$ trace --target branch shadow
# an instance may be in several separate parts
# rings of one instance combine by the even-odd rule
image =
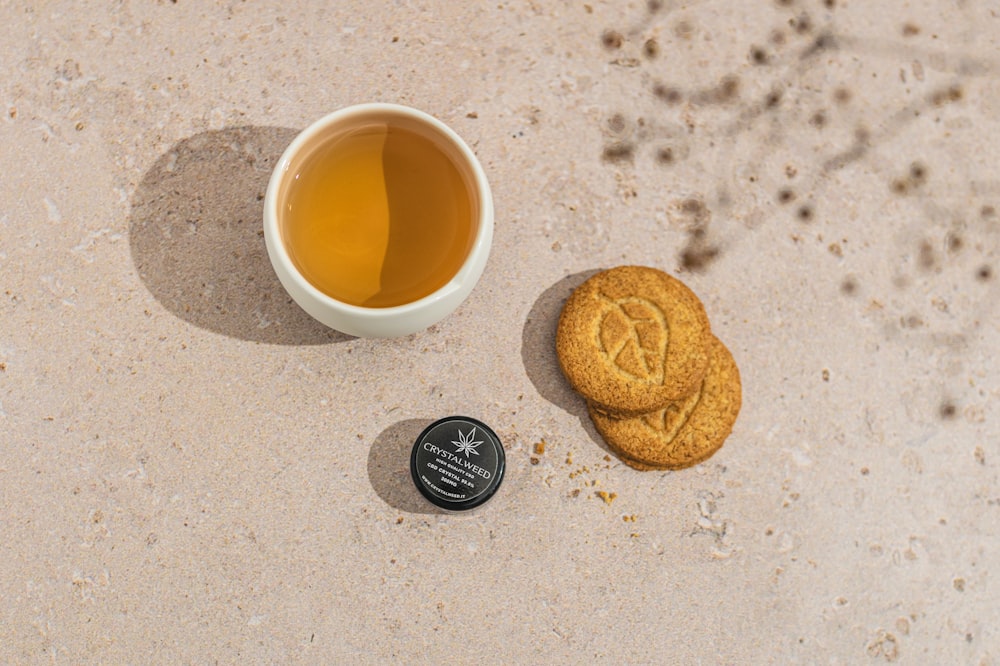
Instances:
[[[561,370],[555,348],[556,331],[562,307],[571,293],[587,279],[597,273],[599,269],[593,269],[566,276],[544,291],[537,299],[529,312],[522,333],[521,357],[527,376],[541,397],[571,415],[579,419],[583,428],[591,439],[606,451],[610,451],[588,416],[586,401],[570,387]]]
[[[423,497],[413,483],[409,467],[412,448],[417,438],[423,430],[433,422],[431,419],[409,419],[395,423],[379,434],[370,448],[367,466],[370,483],[378,496],[389,505],[398,510],[415,514],[441,514],[446,513],[432,504]]]
[[[279,127],[243,126],[203,132],[177,142],[147,170],[133,197],[129,221],[131,256],[142,282],[165,308],[183,320],[210,331],[245,340],[290,345],[320,344],[344,341],[351,338],[322,325],[298,307],[281,286],[268,259],[262,231],[263,198],[272,169],[285,148],[297,134],[297,130]]]

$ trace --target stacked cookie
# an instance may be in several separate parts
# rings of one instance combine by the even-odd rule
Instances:
[[[680,281],[654,268],[624,265],[598,273],[578,287],[564,305],[557,330],[556,349],[562,370],[572,387],[587,400],[589,416],[610,448],[626,463],[639,469],[680,469],[700,463],[715,453],[730,434],[741,405],[741,383],[738,369],[728,349],[712,334],[704,306],[695,294]]]

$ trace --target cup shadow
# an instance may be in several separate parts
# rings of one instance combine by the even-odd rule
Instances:
[[[295,345],[322,344],[351,339],[317,322],[294,303],[277,280],[267,255],[262,228],[263,200],[270,174],[280,155],[299,131],[284,127],[245,126],[202,132],[177,142],[148,169],[133,196],[129,221],[129,234],[132,259],[142,282],[167,310],[196,326],[239,339],[268,343]]]
[[[571,293],[587,279],[600,271],[593,269],[566,276],[544,291],[537,299],[529,312],[522,333],[521,357],[527,376],[541,397],[578,419],[590,438],[604,450],[609,451],[608,447],[597,431],[589,417],[585,400],[570,387],[560,368],[555,348],[556,331],[562,307]]]
[[[416,488],[411,478],[409,463],[413,445],[420,433],[434,421],[431,419],[408,419],[393,424],[378,435],[370,448],[367,467],[370,482],[377,495],[390,506],[398,510],[415,514],[441,514],[446,513],[432,504],[423,497]]]

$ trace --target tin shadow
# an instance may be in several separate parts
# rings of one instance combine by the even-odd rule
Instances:
[[[164,307],[178,317],[197,326],[235,338],[266,343],[297,345],[337,342],[351,339],[313,320],[291,300],[276,277],[267,255],[262,232],[263,200],[270,174],[281,153],[296,135],[298,130],[279,127],[243,126],[203,132],[177,142],[147,170],[133,197],[129,221],[129,234],[132,259],[143,283]]]
[[[541,397],[578,419],[590,438],[604,450],[609,450],[588,416],[585,400],[570,387],[560,368],[555,348],[556,331],[562,307],[570,294],[587,279],[600,271],[595,269],[566,276],[544,291],[535,302],[529,313],[522,332],[521,357],[527,376]]]
[[[416,514],[443,514],[444,511],[434,506],[423,497],[416,488],[411,478],[409,463],[413,445],[420,433],[433,422],[432,419],[409,419],[395,423],[379,434],[370,448],[367,467],[370,482],[377,495],[389,505],[398,510]]]

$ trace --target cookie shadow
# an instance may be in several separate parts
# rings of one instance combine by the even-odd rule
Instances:
[[[422,431],[434,421],[430,419],[408,419],[391,425],[378,435],[370,448],[367,467],[370,482],[377,495],[390,506],[398,510],[415,514],[443,514],[444,511],[436,507],[424,498],[416,488],[412,480],[409,467],[411,451],[414,443]]]
[[[151,166],[138,186],[131,202],[129,233],[131,255],[138,274],[157,301],[176,316],[199,327],[239,339],[276,344],[321,344],[351,339],[315,321],[294,303],[278,281],[267,255],[262,228],[263,200],[271,170],[298,130],[280,127],[244,126],[203,132],[177,142]]]
[[[590,438],[607,452],[611,452],[589,418],[585,400],[570,387],[561,370],[555,348],[555,336],[562,307],[571,293],[587,279],[597,273],[600,269],[593,269],[566,276],[544,291],[535,302],[528,314],[522,333],[521,357],[527,376],[541,397],[578,419]]]

